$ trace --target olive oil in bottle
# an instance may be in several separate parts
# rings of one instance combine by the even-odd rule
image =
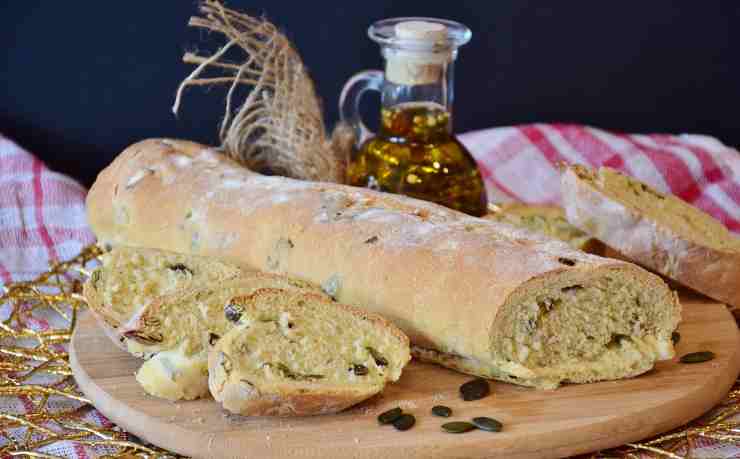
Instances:
[[[340,103],[343,118],[355,126],[361,141],[358,151],[351,159],[348,171],[348,184],[397,193],[430,201],[476,216],[483,216],[486,212],[487,200],[484,185],[476,163],[468,151],[452,134],[452,116],[453,64],[458,47],[470,39],[470,30],[455,22],[431,19],[400,18],[381,21],[370,27],[369,35],[380,43],[386,60],[385,73],[374,71],[364,72],[353,77],[345,87]],[[380,128],[377,136],[372,136],[362,123],[357,112],[357,102],[362,93],[369,89],[379,90],[382,95]]]

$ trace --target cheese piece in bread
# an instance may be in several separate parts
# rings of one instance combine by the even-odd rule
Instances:
[[[333,302],[325,297],[311,293],[273,289],[260,289],[248,296],[233,298],[229,306],[231,313],[239,315],[239,324],[219,339],[209,354],[209,384],[212,395],[229,411],[244,415],[307,415],[335,413],[381,392],[387,383],[398,380],[404,367],[410,359],[409,339],[399,330],[380,316]]]
[[[734,236],[719,222],[707,214],[674,196],[662,194],[645,184],[609,168],[601,168],[595,171],[582,166],[572,165],[565,170],[562,177],[562,194],[568,221],[602,241],[629,259],[717,300],[740,307],[740,238]]]
[[[565,381],[585,382],[634,376],[651,368],[656,360],[673,357],[671,334],[681,317],[677,297],[660,278],[633,264],[594,256],[570,248],[567,244],[501,223],[474,218],[446,208],[407,197],[329,183],[318,183],[259,175],[240,166],[210,148],[190,142],[154,138],[128,147],[98,178],[87,196],[88,221],[102,243],[158,248],[219,258],[323,285],[328,293],[342,303],[357,305],[387,317],[408,335],[418,354],[471,373],[537,387],[554,387]]]

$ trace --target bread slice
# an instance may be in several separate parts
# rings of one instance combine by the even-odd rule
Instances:
[[[207,394],[207,351],[209,345],[234,325],[224,317],[223,308],[233,297],[250,294],[261,288],[274,288],[305,291],[323,295],[319,287],[283,276],[259,272],[198,256],[184,255],[152,249],[117,247],[103,257],[102,266],[97,269],[85,285],[83,291],[93,311],[111,339],[133,355],[146,359],[136,375],[137,379],[148,394],[171,400],[199,398]]]
[[[107,333],[119,347],[125,348],[122,343],[123,337],[116,330],[136,316],[135,311],[145,310],[152,302],[165,295],[178,293],[190,290],[197,286],[215,284],[239,277],[249,271],[235,265],[203,257],[197,257],[162,250],[133,248],[120,246],[104,253],[101,258],[101,267],[95,270],[83,287],[83,292],[88,304]]]
[[[489,213],[483,219],[508,223],[518,227],[523,228],[566,242],[573,248],[597,255],[604,255],[605,248],[602,243],[577,228],[568,222],[563,209],[553,205],[540,205],[512,202],[508,203],[489,204]]]
[[[378,315],[332,302],[323,296],[312,293],[274,289],[260,289],[251,294],[232,299],[225,314],[238,318],[239,325],[225,334],[210,351],[208,364],[210,389],[213,397],[229,411],[244,415],[302,416],[337,412],[379,393],[389,381],[396,381],[410,358],[409,339],[397,328]]]
[[[562,177],[562,194],[568,219],[572,224],[594,236],[633,261],[720,301],[736,306],[740,305],[740,238],[735,237],[719,222],[700,210],[673,196],[660,193],[645,184],[609,168],[604,168],[594,171],[582,166],[572,165],[565,170]]]

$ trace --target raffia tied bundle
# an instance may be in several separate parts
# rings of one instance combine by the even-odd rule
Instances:
[[[324,126],[320,101],[307,71],[297,51],[287,38],[271,23],[226,8],[217,0],[206,0],[200,7],[203,17],[192,17],[188,25],[224,34],[229,41],[210,57],[187,53],[183,57],[184,62],[199,65],[179,86],[172,112],[177,114],[184,89],[189,86],[229,84],[220,136],[223,151],[249,169],[277,174],[305,180],[344,182],[348,154],[354,140],[352,130],[340,125],[329,140]],[[247,59],[241,64],[226,61],[225,54],[234,47],[243,50]],[[240,84],[253,87],[242,104],[235,109],[234,96]],[[218,70],[219,76],[204,77],[208,70]]]

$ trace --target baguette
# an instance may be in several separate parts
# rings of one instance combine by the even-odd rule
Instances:
[[[400,330],[379,316],[333,302],[324,296],[306,292],[260,289],[248,296],[233,299],[229,306],[238,309],[239,324],[224,335],[210,351],[208,363],[210,392],[227,410],[242,415],[260,415],[299,416],[334,413],[360,402],[382,391],[387,382],[398,380],[404,367],[411,358],[408,339]]]
[[[576,165],[567,167],[562,176],[562,193],[568,220],[576,226],[594,236],[630,260],[717,300],[735,306],[740,306],[740,239],[732,235],[721,223],[702,211],[673,196],[660,193],[645,184],[611,169],[602,167],[597,171]]]
[[[564,243],[504,224],[478,219],[433,204],[406,197],[335,184],[306,182],[280,177],[268,177],[249,171],[208,147],[186,141],[151,139],[130,146],[99,175],[87,198],[88,220],[101,243],[159,248],[184,253],[206,255],[276,273],[282,273],[321,285],[327,293],[343,303],[360,306],[387,317],[410,337],[415,355],[473,374],[541,388],[554,388],[562,382],[586,382],[632,376],[650,370],[656,360],[671,358],[674,353],[670,337],[681,317],[676,295],[658,277],[633,264],[577,252]]]

